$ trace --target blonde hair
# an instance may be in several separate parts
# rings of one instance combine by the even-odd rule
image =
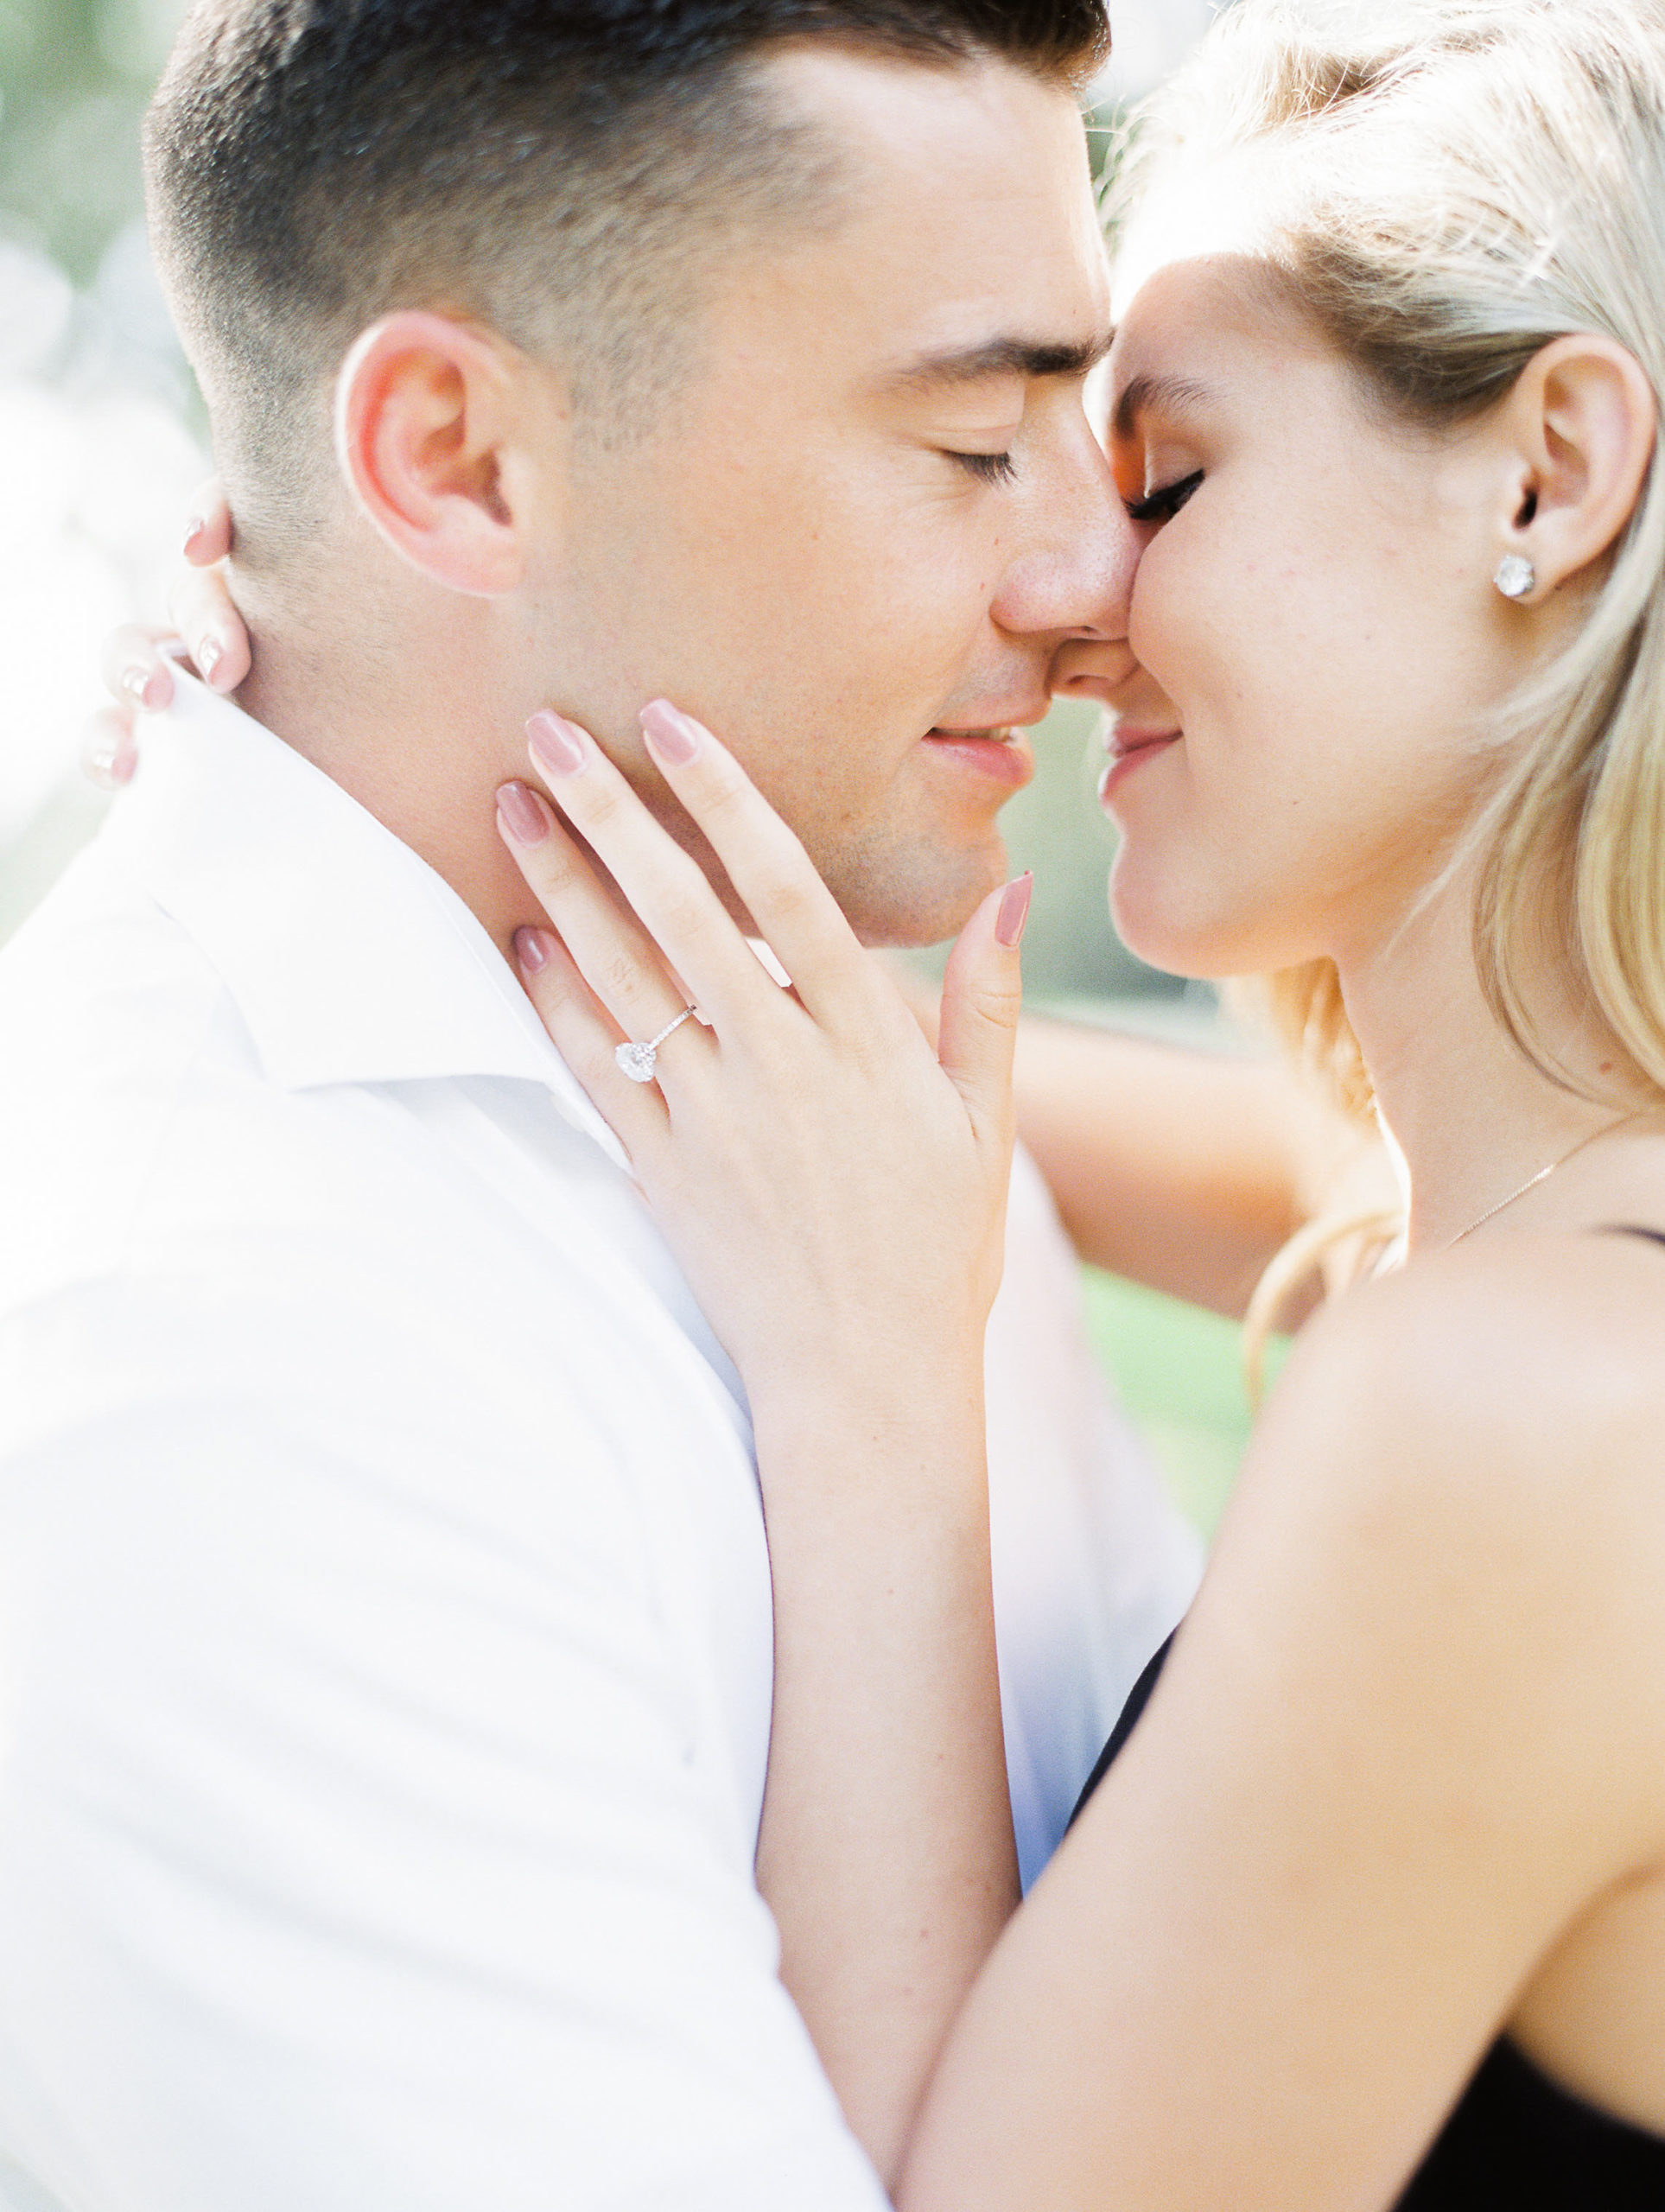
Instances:
[[[1665,394],[1665,0],[1236,0],[1182,70],[1139,116],[1112,216],[1224,166],[1254,211],[1255,246],[1396,420],[1433,432],[1471,421],[1503,398],[1544,344],[1573,332],[1603,333],[1633,354],[1658,397]],[[1488,1005],[1518,1047],[1556,1081],[1569,1080],[1536,1025],[1520,984],[1527,950],[1550,932],[1636,1077],[1665,1092],[1665,482],[1655,467],[1573,642],[1476,736],[1484,799],[1451,866],[1478,862],[1473,952]],[[1273,1023],[1347,1112],[1369,1115],[1370,1089],[1332,963],[1323,960],[1263,980]]]

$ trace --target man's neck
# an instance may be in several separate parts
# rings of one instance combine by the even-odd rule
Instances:
[[[255,626],[254,669],[237,694],[238,706],[329,776],[430,865],[459,893],[508,957],[515,929],[542,918],[496,828],[494,792],[502,781],[526,771],[520,731],[537,699],[520,706],[481,671],[490,659],[481,650],[489,610],[463,601],[455,638],[431,638],[419,652],[377,652],[365,670],[293,624],[268,620]]]

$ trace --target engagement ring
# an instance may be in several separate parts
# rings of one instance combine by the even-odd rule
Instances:
[[[694,1015],[696,1010],[691,1005],[686,1007],[651,1039],[645,1042],[626,1042],[615,1047],[615,1058],[621,1071],[632,1081],[645,1084],[654,1081],[658,1049],[676,1029]]]

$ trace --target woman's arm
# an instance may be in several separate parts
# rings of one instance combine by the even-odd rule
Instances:
[[[1469,1251],[1355,1294],[1312,1325],[1268,1408],[1194,1611],[1136,1733],[1000,1945],[952,2036],[899,2193],[905,2212],[1055,2211],[1386,2212],[1466,2082],[1561,1936],[1614,1885],[1660,1863],[1658,1764],[1665,1723],[1655,1634],[1637,1635],[1664,1554],[1649,1432],[1658,1418],[1647,1309],[1597,1238]]]
[[[1262,1271],[1307,1214],[1306,1179],[1312,1165],[1319,1117],[1294,1074],[1278,1060],[1234,1058],[1064,1022],[1030,1018],[1022,1024],[1016,1061],[1019,1131],[1042,1170],[1077,1251],[1091,1263],[1237,1319]]]
[[[738,893],[796,982],[790,994],[772,982],[693,861],[659,830],[594,745],[564,724],[555,730],[575,770],[542,772],[565,816],[634,899],[651,936],[620,912],[543,798],[519,785],[503,813],[505,838],[556,931],[519,942],[526,985],[562,1052],[615,1130],[751,1396],[776,1593],[776,1690],[758,1878],[781,1929],[784,1972],[857,2134],[893,2180],[947,2028],[1017,1898],[995,1671],[983,1452],[982,1338],[998,1276],[1011,1130],[1009,1069],[1019,994],[1016,946],[1027,887],[995,894],[971,921],[950,964],[939,1065],[901,1001],[859,945],[799,847],[708,734],[651,712],[644,719],[668,778],[728,866]],[[683,1003],[683,982],[709,1025],[683,1024],[664,1043],[653,1084],[632,1084],[614,1064],[620,1039],[656,1036]]]

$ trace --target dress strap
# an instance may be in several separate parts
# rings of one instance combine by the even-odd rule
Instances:
[[[1145,1668],[1132,1689],[1109,1739],[1083,1789],[1069,1824],[1071,1827],[1131,1735],[1159,1680],[1178,1632],[1177,1628],[1165,1641]]]

